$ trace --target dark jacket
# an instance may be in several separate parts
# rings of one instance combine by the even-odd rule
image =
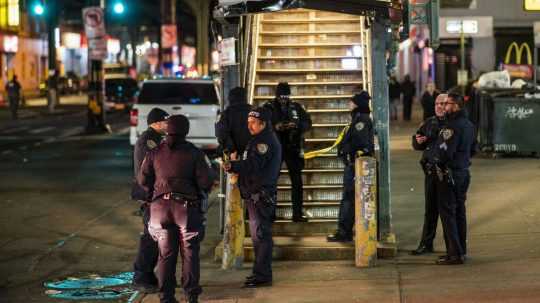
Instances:
[[[389,95],[390,101],[392,101],[396,99],[399,99],[401,94],[401,88],[400,84],[396,81],[390,81],[389,84]]]
[[[430,117],[435,116],[435,101],[437,97],[439,94],[438,92],[434,92],[431,96],[427,91],[422,95],[421,102],[423,109],[423,119],[425,120],[429,118]]]
[[[133,161],[134,183],[133,181],[131,196],[133,200],[137,200],[146,201],[150,197],[147,197],[145,192],[136,181],[137,176],[142,163],[148,152],[158,147],[163,139],[163,136],[152,128],[150,127],[141,134],[136,143],[134,147]]]
[[[218,121],[215,126],[215,134],[219,142],[221,151],[236,152],[240,155],[244,152],[247,144],[251,138],[251,135],[247,127],[247,121],[248,115],[252,108],[251,105],[244,103],[233,103],[226,108],[220,116]]]
[[[176,193],[182,195],[186,200],[193,201],[202,199],[204,194],[208,193],[211,189],[214,182],[217,178],[216,174],[211,167],[211,163],[203,152],[190,142],[183,140],[172,141],[169,137],[155,149],[149,152],[143,162],[137,178],[138,182],[150,198],[149,203],[167,193]]]
[[[268,127],[260,133],[252,138],[248,144],[241,160],[231,162],[231,172],[239,174],[239,187],[243,198],[249,198],[250,195],[259,193],[263,190],[268,194],[275,195],[277,188],[277,181],[280,173],[282,152],[281,145],[277,138],[275,133]]]
[[[476,145],[476,132],[474,126],[467,117],[465,111],[462,110],[448,115],[447,126],[443,128],[440,132],[437,143],[440,164],[453,170],[468,169],[471,164],[470,158],[475,155]]]
[[[18,99],[20,98],[20,94],[21,86],[19,82],[15,80],[11,80],[5,85],[5,89],[9,98]]]
[[[361,113],[357,108],[351,112],[352,120],[347,131],[338,146],[338,156],[347,164],[352,164],[358,151],[362,151],[364,156],[370,156],[374,154],[374,130],[372,121],[370,115],[367,113]]]
[[[415,150],[419,150],[423,151],[421,162],[423,166],[427,163],[433,164],[437,163],[437,141],[439,136],[440,130],[446,126],[446,118],[440,118],[433,116],[425,120],[417,131],[412,137],[412,145]],[[424,143],[420,144],[416,141],[416,134],[428,137]]]
[[[403,94],[404,98],[408,99],[412,99],[416,93],[416,90],[415,83],[411,81],[403,81],[400,86]]]
[[[281,104],[279,100],[274,100],[264,105],[272,112],[272,124],[280,142],[284,150],[300,153],[304,143],[304,133],[310,130],[312,126],[312,122],[310,116],[300,104],[290,100],[284,104]],[[288,122],[292,122],[296,124],[296,128],[280,131],[274,128],[279,123],[286,123]]]

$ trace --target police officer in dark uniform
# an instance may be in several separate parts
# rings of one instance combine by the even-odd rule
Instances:
[[[372,99],[366,91],[362,91],[361,93],[354,95],[349,104],[351,111],[352,121],[348,127],[348,129],[338,147],[338,156],[342,159],[345,165],[343,181],[343,193],[339,213],[338,228],[335,233],[327,237],[328,242],[347,242],[352,240],[354,222],[355,190],[354,182],[355,174],[355,159],[358,154],[365,156],[373,156],[374,150],[374,129],[370,114],[369,100]]]
[[[189,121],[184,115],[175,115],[168,118],[167,136],[164,142],[157,148],[149,152],[142,165],[137,179],[140,185],[152,196],[150,205],[151,211],[149,231],[152,236],[158,243],[159,249],[158,268],[157,272],[161,303],[177,302],[174,297],[176,283],[175,276],[178,253],[181,248],[182,264],[182,286],[186,295],[186,299],[188,303],[198,302],[198,296],[202,291],[199,281],[200,275],[200,262],[199,258],[200,242],[204,235],[204,215],[201,202],[211,189],[216,179],[216,173],[212,170],[210,162],[203,152],[186,140],[186,136],[189,131]]]
[[[452,265],[464,263],[467,248],[466,237],[466,217],[465,200],[470,181],[469,168],[471,164],[470,158],[474,155],[476,146],[476,132],[473,125],[468,119],[464,110],[464,101],[462,95],[450,93],[447,99],[445,110],[447,114],[447,126],[441,130],[437,144],[438,158],[435,172],[440,182],[437,191],[439,198],[439,211],[444,231],[447,254],[438,258],[437,265]]]
[[[248,120],[248,129],[253,136],[240,160],[224,163],[224,170],[240,175],[238,183],[241,195],[247,205],[249,217],[250,232],[254,247],[255,257],[252,275],[247,277],[244,286],[248,288],[267,286],[272,285],[272,251],[273,247],[272,232],[272,225],[275,215],[277,185],[281,164],[281,145],[272,129],[270,119],[270,114],[265,108],[258,108],[249,113]]]
[[[147,293],[152,293],[157,291],[157,279],[154,273],[154,269],[156,265],[158,256],[158,247],[156,241],[154,241],[148,231],[148,224],[150,217],[150,208],[147,202],[150,198],[142,188],[135,180],[132,187],[132,199],[141,202],[141,211],[143,219],[144,229],[143,233],[141,234],[137,256],[134,265],[134,273],[133,284],[135,288]],[[162,140],[166,130],[167,124],[168,113],[158,108],[153,108],[149,113],[147,119],[148,129],[141,134],[136,143],[134,149],[134,180],[138,174],[142,161],[148,152],[158,147]]]
[[[292,189],[291,197],[292,199],[293,213],[292,220],[295,222],[307,222],[307,218],[302,214],[303,198],[303,191],[302,170],[304,167],[303,150],[304,138],[304,133],[311,129],[312,123],[310,116],[299,103],[293,102],[290,98],[291,92],[289,84],[285,82],[280,82],[277,87],[275,99],[265,105],[272,111],[272,124],[282,146],[282,155],[287,167],[291,181]]]
[[[18,110],[21,97],[20,93],[21,89],[21,86],[17,79],[17,75],[13,75],[13,76],[12,80],[7,83],[5,87],[7,94],[13,121],[18,119],[18,114],[17,112]]]
[[[242,155],[245,149],[247,144],[251,138],[251,135],[247,127],[248,114],[252,109],[251,105],[247,104],[246,90],[241,87],[235,87],[229,93],[229,99],[230,105],[221,114],[215,126],[215,132],[222,152],[228,155],[236,153],[238,155]]]
[[[437,224],[439,215],[436,188],[437,176],[432,173],[432,167],[435,162],[437,147],[437,142],[440,130],[444,128],[446,124],[445,109],[447,94],[441,94],[436,97],[434,108],[435,115],[425,120],[412,138],[412,145],[415,150],[422,150],[423,152],[420,163],[425,174],[424,191],[425,189],[425,212],[422,236],[418,247],[410,252],[411,255],[420,255],[433,252],[433,242],[436,235]]]

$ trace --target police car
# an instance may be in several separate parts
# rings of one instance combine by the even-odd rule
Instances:
[[[130,113],[130,144],[134,145],[139,135],[147,129],[147,116],[152,108],[157,107],[164,110],[171,115],[182,114],[186,116],[190,122],[190,130],[186,139],[193,143],[198,147],[208,152],[214,152],[218,146],[214,126],[219,109],[219,95],[217,86],[213,80],[199,79],[165,78],[148,80],[144,81],[137,99]]]

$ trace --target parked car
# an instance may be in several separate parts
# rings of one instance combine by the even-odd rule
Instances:
[[[115,109],[118,110],[122,110],[131,108],[134,103],[136,95],[138,91],[138,85],[136,80],[128,77],[124,78],[113,78],[105,79],[105,110],[111,110]]]
[[[143,82],[138,98],[130,113],[130,122],[131,126],[130,135],[130,143],[134,145],[138,137],[147,127],[147,116],[150,110],[155,107],[161,108],[171,115],[182,114],[186,116],[190,122],[190,130],[188,134],[187,139],[203,150],[209,153],[214,153],[218,146],[214,125],[218,114],[220,101],[217,86],[212,80],[180,79],[172,78],[174,79],[165,79],[147,80]]]

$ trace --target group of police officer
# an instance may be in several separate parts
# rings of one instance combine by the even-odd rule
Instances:
[[[433,242],[436,232],[438,217],[440,216],[442,224],[446,249],[446,254],[439,257],[436,263],[440,265],[456,265],[465,263],[467,252],[466,194],[470,183],[470,175],[469,168],[476,149],[476,132],[474,126],[469,120],[464,109],[464,100],[461,95],[454,93],[439,95],[435,102],[435,115],[425,120],[412,139],[413,148],[417,150],[423,150],[422,158],[420,162],[425,174],[425,212],[422,236],[418,248],[412,251],[410,255],[420,255],[433,252]]]
[[[132,190],[133,199],[140,201],[143,214],[144,231],[141,236],[138,254],[134,266],[135,273],[133,281],[134,286],[145,292],[159,292],[161,303],[177,302],[174,296],[176,264],[179,251],[182,257],[182,284],[188,303],[198,302],[198,297],[202,290],[199,283],[200,272],[199,261],[200,243],[204,237],[205,208],[203,204],[217,177],[204,153],[185,139],[189,129],[189,120],[183,115],[170,116],[165,112],[155,107],[149,114],[147,120],[149,127],[140,137],[135,146],[134,163],[136,180]],[[216,134],[222,152],[226,155],[222,165],[225,171],[238,175],[238,185],[248,210],[251,235],[254,247],[255,257],[252,274],[245,279],[244,288],[272,286],[272,224],[275,218],[278,179],[283,161],[287,164],[292,185],[293,222],[307,222],[306,218],[302,212],[302,170],[304,166],[303,149],[304,133],[311,128],[311,119],[302,106],[290,99],[291,90],[287,83],[279,83],[276,90],[276,98],[262,107],[254,108],[248,105],[245,88],[236,87],[229,92],[230,105],[222,112],[216,124]],[[338,147],[338,155],[345,163],[343,196],[340,207],[338,228],[335,234],[327,236],[328,241],[344,242],[352,240],[354,220],[354,159],[360,155],[371,156],[374,152],[374,127],[370,117],[369,94],[363,91],[351,99],[349,105],[352,118]],[[462,182],[466,193],[465,180],[456,178],[469,176],[460,172],[454,164],[456,157],[465,162],[461,137],[463,122],[457,111],[439,137],[440,163],[443,177],[457,183]],[[450,262],[464,255],[463,244],[448,236],[451,249],[445,260]],[[450,215],[443,222],[445,234],[452,235],[453,229],[460,229]],[[417,138],[419,145],[427,143],[427,139]],[[422,242],[424,246],[429,247],[429,242]],[[153,271],[157,265],[157,278]],[[450,182],[446,191],[450,193]],[[444,213],[439,207],[442,218]]]

